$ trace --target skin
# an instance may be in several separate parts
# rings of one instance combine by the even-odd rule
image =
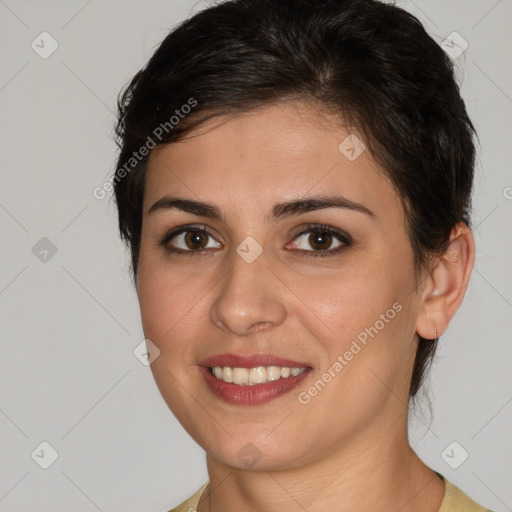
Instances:
[[[337,148],[350,132],[310,105],[295,101],[274,104],[239,116],[208,121],[191,138],[153,149],[147,170],[137,288],[144,333],[162,352],[150,366],[159,390],[179,422],[206,452],[210,485],[200,501],[198,511],[345,511],[374,510],[435,512],[439,509],[444,495],[444,482],[415,455],[407,440],[408,391],[419,334],[428,339],[442,334],[462,301],[474,260],[474,243],[470,230],[462,224],[455,227],[448,253],[437,258],[429,270],[416,274],[402,205],[394,188],[366,150],[354,161],[349,161]],[[208,356],[222,353],[251,354],[268,353],[308,364],[313,370],[297,389],[266,404],[247,406],[228,404],[209,392],[197,364]],[[304,405],[297,398],[300,391],[307,391],[366,328],[371,326],[397,302],[403,307],[317,395]],[[340,195],[373,211],[374,216],[344,208],[325,208],[269,222],[265,217],[276,203],[318,195]],[[305,223],[328,225],[348,233],[353,241],[338,254],[315,258],[315,236],[320,228],[298,237]],[[169,229],[190,224],[207,227],[213,236],[204,238],[205,251],[200,252],[177,235],[168,245],[197,252],[180,255],[169,253],[160,243]],[[152,205],[166,195],[212,203],[224,213],[223,221],[172,209],[149,210]],[[250,265],[235,250],[250,235],[264,250]],[[236,454],[250,441],[262,458],[250,469]],[[334,235],[328,248],[341,245]]]

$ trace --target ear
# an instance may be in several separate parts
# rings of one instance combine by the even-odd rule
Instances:
[[[474,263],[475,253],[474,239],[471,231],[467,225],[461,222],[454,227],[451,233],[449,247],[443,255],[437,257],[433,268],[425,280],[425,286],[423,292],[423,300],[416,325],[416,331],[419,336],[428,339],[433,339],[445,332],[450,321],[457,311],[463,300]]]

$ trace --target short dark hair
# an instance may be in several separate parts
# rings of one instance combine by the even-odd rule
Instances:
[[[140,156],[140,148],[177,141],[207,120],[216,116],[244,112],[276,102],[296,99],[311,102],[339,116],[340,122],[358,132],[383,172],[393,184],[403,204],[417,270],[425,266],[434,255],[444,252],[449,245],[451,229],[460,221],[470,226],[471,196],[475,161],[474,128],[467,114],[450,59],[443,50],[427,33],[418,19],[401,8],[374,0],[228,0],[198,13],[172,30],[157,49],[145,67],[135,75],[118,100],[117,141],[120,151],[114,186],[121,235],[130,247],[133,274],[136,282],[141,233],[144,181],[149,155]],[[410,387],[410,399],[416,396],[434,356],[437,340],[426,340],[420,337]],[[182,116],[184,105],[194,106],[190,115]]]

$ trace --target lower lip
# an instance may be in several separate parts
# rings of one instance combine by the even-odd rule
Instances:
[[[208,386],[215,396],[229,403],[240,405],[257,405],[266,403],[283,395],[291,391],[298,386],[301,381],[309,375],[311,368],[309,368],[299,375],[286,378],[281,378],[274,381],[270,381],[261,384],[245,385],[239,385],[221,380],[212,375],[209,368],[200,366],[200,370],[203,375]]]

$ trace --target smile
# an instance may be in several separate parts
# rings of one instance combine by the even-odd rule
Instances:
[[[226,403],[242,406],[252,406],[259,405],[269,402],[289,393],[298,387],[301,382],[314,370],[310,367],[293,368],[276,366],[243,368],[239,367],[208,367],[200,366],[199,369],[210,392],[216,397]]]
[[[275,366],[259,366],[251,368],[231,367],[226,367],[216,366],[209,369],[214,377],[227,383],[233,383],[239,385],[252,385],[265,383],[282,379],[286,379],[291,376],[295,377],[306,371],[307,367],[299,368],[295,368]]]

